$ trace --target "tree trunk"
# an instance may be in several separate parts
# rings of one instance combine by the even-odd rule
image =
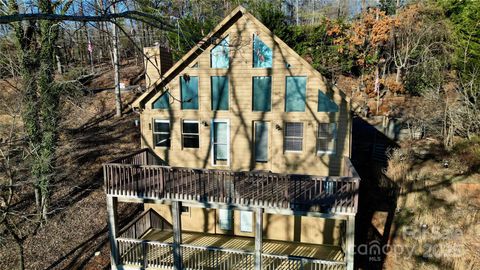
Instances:
[[[113,56],[112,56],[114,68],[114,72],[115,92],[116,114],[117,118],[122,116],[122,107],[121,96],[119,66],[118,42],[118,40],[117,27],[115,23],[112,23],[112,52]],[[112,6],[112,13],[116,13],[115,3]]]
[[[24,251],[23,242],[21,241],[16,241],[18,249],[18,254],[17,252],[18,260],[18,269],[20,270],[24,270],[25,268],[25,260]]]
[[[402,67],[397,67],[396,72],[396,80],[395,78],[396,83],[401,83],[402,73]]]

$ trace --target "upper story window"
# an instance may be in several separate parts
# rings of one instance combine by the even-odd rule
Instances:
[[[301,152],[303,149],[303,123],[299,122],[287,122],[286,124],[285,122],[284,141],[284,149],[287,153],[288,151],[295,152]]]
[[[184,109],[194,109],[194,110],[198,109],[198,77],[182,76],[181,78],[180,76],[181,88],[181,108]]]
[[[169,120],[164,120],[154,119],[153,127],[154,145],[156,147],[170,147],[170,124]]]
[[[229,66],[229,38],[228,36],[225,38],[211,50],[211,67],[214,68],[228,68]]]
[[[272,49],[265,44],[257,35],[254,35],[253,40],[253,67],[256,68],[271,68],[272,66]]]
[[[324,93],[320,90],[318,92],[318,112],[338,112],[339,109],[337,104],[330,98]]]
[[[266,112],[271,110],[271,94],[272,78],[269,76],[262,76],[260,77],[253,77],[253,84],[252,107],[253,111],[259,111]]]
[[[199,125],[198,121],[194,121],[184,120],[182,124],[182,137],[183,147],[186,148],[199,148]]]
[[[286,76],[286,81],[285,112],[304,112],[306,103],[306,85],[307,77],[301,76]]]
[[[152,105],[152,109],[168,109],[170,104],[169,103],[169,94],[170,93],[166,92],[162,94],[158,99],[154,101]]]
[[[229,81],[227,76],[212,76],[211,79],[211,109],[214,110],[228,110],[229,108]]]
[[[318,125],[317,138],[317,153],[320,154],[333,154],[335,153],[336,141],[336,123],[319,123]]]

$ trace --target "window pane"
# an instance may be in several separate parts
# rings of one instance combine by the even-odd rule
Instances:
[[[334,140],[332,139],[318,139],[317,142],[317,151],[322,152],[332,152],[334,149]]]
[[[154,134],[155,146],[168,147],[170,147],[170,134]]]
[[[211,67],[214,68],[228,68],[229,66],[229,52],[228,41],[228,37],[224,39],[217,45],[211,50]]]
[[[196,122],[183,122],[183,133],[198,133],[198,123]]]
[[[268,68],[272,67],[272,50],[264,43],[263,43],[257,35],[254,35],[254,40],[253,49],[254,47],[253,56],[253,67],[258,68]]]
[[[155,120],[154,123],[154,132],[170,132],[170,126],[168,122],[162,122]]]
[[[240,214],[240,228],[242,232],[252,232],[253,230],[253,212],[249,211],[241,211]]]
[[[183,144],[184,148],[199,148],[199,136],[197,135],[183,135]]]
[[[300,138],[285,138],[285,150],[288,151],[302,151],[302,139]]]
[[[168,109],[169,107],[169,94],[167,93],[165,93],[156,100],[154,102],[152,105],[152,108],[155,109]]]
[[[226,76],[213,76],[212,78],[211,76],[212,98],[211,109],[214,110],[228,110],[229,108],[229,104],[228,77]]]
[[[198,109],[198,77],[190,77],[186,80],[184,76],[180,77],[181,83],[181,97],[182,103],[181,105],[182,109]]]
[[[226,144],[215,144],[214,147],[214,156],[215,160],[227,160],[228,158],[228,148]]]
[[[232,230],[232,212],[234,211],[227,209],[219,209],[219,223],[220,229],[225,230]]]
[[[318,112],[338,112],[338,105],[330,98],[324,93],[320,90],[318,92]]]
[[[223,122],[215,122],[214,125],[214,143],[220,143],[227,144],[228,141],[227,136],[227,123]]]
[[[302,137],[303,137],[303,123],[286,123],[285,128],[285,136]]]
[[[286,77],[286,100],[285,111],[290,112],[301,112],[305,111],[306,89],[306,77]]]
[[[268,123],[264,122],[256,122],[255,125],[255,157],[256,161],[268,161]]]
[[[336,123],[319,123],[318,125],[317,140],[317,152],[326,153],[333,153],[335,152],[336,130]]]
[[[270,76],[266,77],[253,77],[253,111],[271,111],[271,85],[272,81]]]

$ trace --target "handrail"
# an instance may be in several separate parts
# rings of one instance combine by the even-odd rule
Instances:
[[[225,248],[222,248],[210,246],[199,246],[187,244],[180,244],[181,247],[183,247],[201,250],[213,251],[217,251],[235,253],[246,254],[250,255],[254,255],[254,252],[252,251],[241,250]]]
[[[328,265],[345,265],[347,264],[343,261],[333,261],[321,259],[310,258],[301,256],[293,255],[283,255],[264,253],[262,252],[261,256],[276,258],[288,260],[294,260],[307,261],[313,263]]]

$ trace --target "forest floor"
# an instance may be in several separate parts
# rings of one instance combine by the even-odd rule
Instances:
[[[108,239],[106,197],[103,188],[102,164],[139,148],[140,144],[139,128],[135,126],[134,120],[139,117],[127,107],[138,96],[132,92],[123,93],[122,97],[124,104],[124,115],[120,118],[115,117],[115,99],[113,91],[103,91],[98,93],[82,95],[62,101],[60,137],[58,152],[56,180],[53,186],[51,202],[52,213],[46,225],[41,228],[35,236],[29,237],[25,244],[26,269],[108,269],[110,262]],[[5,239],[0,244],[0,269],[13,269],[17,261],[16,245],[11,241]],[[125,222],[138,211],[138,206],[120,204],[120,216]],[[110,86],[108,82],[103,81],[108,74],[99,77],[98,85]],[[9,120],[9,116],[5,115],[0,119]],[[95,80],[92,85],[96,84]]]

